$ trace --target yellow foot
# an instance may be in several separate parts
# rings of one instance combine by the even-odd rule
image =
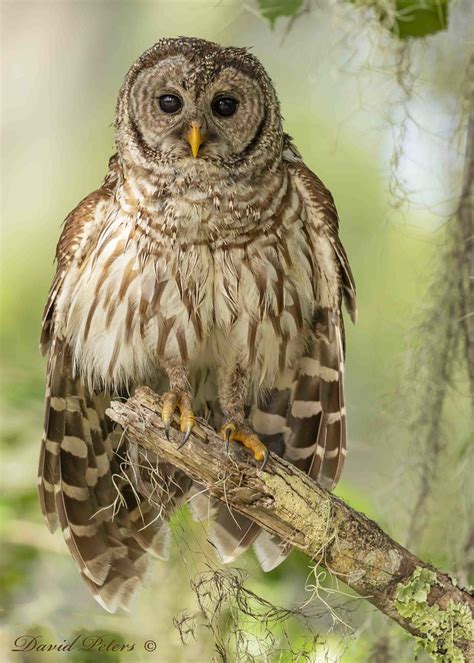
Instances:
[[[268,462],[269,454],[268,448],[266,446],[250,428],[245,426],[239,427],[231,421],[222,426],[220,432],[226,444],[226,449],[228,452],[230,441],[235,441],[240,443],[253,452],[255,460],[262,461],[260,468],[262,470]]]
[[[172,418],[177,408],[180,414],[180,429],[183,434],[182,439],[178,447],[179,448],[187,442],[190,436],[195,423],[195,416],[192,410],[192,398],[189,393],[172,390],[165,393],[163,399],[162,418],[165,425],[165,433],[168,440]]]

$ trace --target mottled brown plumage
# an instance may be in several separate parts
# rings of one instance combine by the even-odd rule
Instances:
[[[166,392],[164,418],[179,407],[185,440],[196,415],[206,416],[231,439],[250,442],[257,458],[264,448],[255,436],[330,488],[340,477],[346,446],[345,407],[343,389],[344,341],[341,299],[355,319],[355,289],[347,258],[338,236],[338,217],[331,194],[305,165],[283,129],[275,90],[261,64],[244,49],[222,47],[199,39],[162,39],[133,64],[119,94],[116,123],[117,153],[111,158],[105,182],[67,217],[57,250],[57,270],[46,306],[41,339],[42,348],[49,353],[45,425],[39,469],[39,490],[42,509],[52,530],[58,520],[82,576],[98,600],[110,610],[126,606],[145,571],[147,552],[165,557],[169,514],[187,495],[197,518],[213,513],[215,523],[212,538],[224,561],[229,561],[253,543],[262,566],[268,570],[280,562],[289,550],[250,522],[197,493],[186,476],[134,447],[104,414],[112,395],[125,396],[142,383]],[[163,111],[163,97],[174,111]],[[220,106],[233,110],[221,116]]]

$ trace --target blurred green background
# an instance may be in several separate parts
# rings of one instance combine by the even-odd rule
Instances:
[[[2,536],[3,661],[48,661],[66,657],[74,661],[217,661],[214,639],[190,584],[197,574],[219,567],[206,540],[205,527],[191,522],[185,510],[174,518],[171,561],[154,563],[148,581],[131,614],[109,615],[96,605],[81,582],[59,534],[51,537],[41,518],[36,493],[36,469],[41,433],[45,364],[38,351],[40,317],[54,269],[52,260],[62,218],[103,179],[113,146],[114,99],[127,70],[140,53],[163,36],[194,35],[229,45],[247,46],[263,62],[279,91],[286,130],[292,135],[305,160],[333,192],[341,219],[341,232],[358,285],[359,321],[356,327],[347,324],[347,395],[349,418],[349,454],[338,493],[404,543],[426,451],[417,452],[417,436],[405,424],[413,386],[404,378],[411,345],[424,343],[417,326],[429,301],[428,288],[446,237],[444,227],[459,194],[463,161],[464,96],[473,4],[468,0],[453,3],[448,29],[416,42],[401,42],[381,26],[376,17],[343,1],[317,2],[298,19],[278,18],[272,28],[252,1],[215,0],[130,2],[98,1],[2,2],[2,194],[1,353],[2,461],[0,517]],[[245,647],[259,661],[414,661],[413,646],[397,627],[389,628],[368,604],[331,591],[347,589],[323,577],[319,598],[310,591],[314,579],[305,557],[294,553],[277,571],[263,575],[251,551],[237,565],[249,573],[246,587],[279,606],[291,609],[306,603],[307,624],[295,618],[271,629],[274,643],[229,605],[220,616],[218,627],[231,652],[229,660],[248,660],[232,639],[232,614],[247,634]],[[446,406],[447,450],[434,490],[427,503],[423,536],[412,543],[417,553],[450,572],[457,572],[468,532],[464,515],[472,502],[464,451],[470,435],[466,386],[461,377]],[[80,633],[106,634],[136,645],[132,653],[11,653],[15,638],[27,633],[60,643]],[[195,616],[196,631],[183,646],[173,620],[183,610]],[[156,652],[145,652],[144,641],[156,640]],[[309,637],[306,660],[297,652]],[[339,606],[334,617],[327,604]]]

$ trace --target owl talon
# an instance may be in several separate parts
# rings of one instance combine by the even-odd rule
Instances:
[[[162,418],[165,425],[164,428],[166,438],[170,441],[170,436],[171,422],[176,409],[179,409],[180,419],[180,429],[183,434],[182,438],[179,444],[178,449],[180,448],[188,441],[195,423],[195,417],[192,408],[192,395],[185,392],[171,390],[164,395],[163,399]]]
[[[225,428],[225,432],[226,454],[229,454],[229,452],[231,437],[232,431],[230,427]]]
[[[192,431],[192,427],[189,423],[182,437],[182,439],[177,448],[179,449],[183,447],[189,439]]]
[[[220,431],[226,444],[226,451],[228,454],[230,443],[230,441],[240,442],[242,444],[253,452],[255,460],[262,461],[259,469],[263,470],[267,463],[269,458],[269,452],[266,446],[250,428],[246,427],[239,428],[233,423],[231,422],[224,425]]]

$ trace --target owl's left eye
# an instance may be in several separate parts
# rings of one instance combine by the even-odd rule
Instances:
[[[218,97],[213,101],[212,105],[212,109],[215,115],[218,115],[224,117],[229,117],[235,113],[237,109],[238,105],[238,101],[231,97]]]
[[[176,95],[168,94],[163,94],[158,99],[159,105],[161,109],[164,113],[171,114],[177,113],[182,107],[182,102],[180,98]]]

